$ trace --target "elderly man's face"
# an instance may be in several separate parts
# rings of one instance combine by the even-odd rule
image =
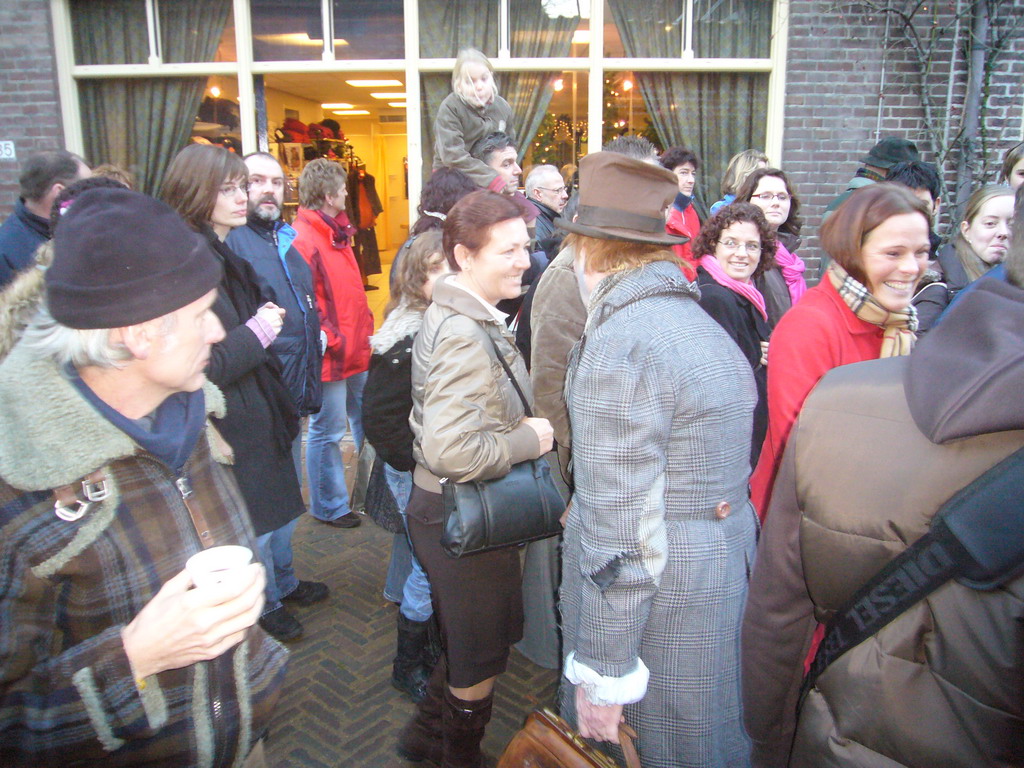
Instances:
[[[518,188],[522,171],[517,162],[517,150],[511,146],[497,151],[492,154],[487,164],[507,181],[503,194],[513,195]]]
[[[209,361],[211,345],[220,341],[225,337],[224,329],[211,309],[218,292],[214,290],[165,317],[153,321],[152,344],[149,355],[141,361],[145,379],[156,388],[163,390],[166,396],[179,392],[191,392],[201,388],[206,378],[205,371]]]
[[[533,194],[536,200],[560,214],[563,210],[568,200],[568,191],[560,175],[551,174],[541,179],[541,186],[534,187]]]

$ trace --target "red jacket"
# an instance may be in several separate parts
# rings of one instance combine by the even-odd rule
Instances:
[[[781,319],[772,334],[769,346],[767,394],[768,402],[768,429],[757,466],[751,477],[751,500],[763,520],[769,505],[773,485],[790,432],[807,397],[824,374],[835,367],[879,358],[884,333],[881,327],[863,321],[855,316],[826,277],[816,286],[810,289]]]
[[[691,247],[699,232],[701,227],[697,214],[692,204],[689,204],[683,212],[673,205],[671,209],[665,230],[670,234],[686,236],[690,238],[688,243],[671,246],[682,263],[681,268],[687,279],[692,281],[696,279],[696,261],[693,257]]]
[[[327,222],[320,212],[299,207],[293,226],[298,234],[293,244],[309,265],[313,274],[317,304],[322,328],[327,337],[327,348],[323,358],[322,381],[338,381],[368,369],[370,356],[369,338],[373,333],[374,320],[368,305],[359,269],[350,245],[336,245],[338,229]]]

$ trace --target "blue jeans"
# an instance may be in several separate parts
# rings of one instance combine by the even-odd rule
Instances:
[[[260,558],[266,569],[265,604],[263,610],[263,615],[282,606],[281,598],[289,594],[298,587],[299,581],[295,575],[293,565],[292,538],[298,519],[298,517],[280,528],[257,537],[256,544]]]
[[[348,494],[345,479],[345,471],[340,444],[350,426],[357,452],[361,449],[364,435],[362,425],[362,396],[367,376],[366,371],[339,381],[323,383],[323,403],[320,412],[310,416],[306,457],[309,480],[310,511],[314,517],[322,521],[336,520],[350,511]]]
[[[426,574],[414,553],[410,551],[411,569],[402,589],[401,612],[405,617],[413,621],[422,622],[428,620],[432,615],[431,593],[429,581]],[[403,516],[412,491],[412,473],[399,471],[385,463],[385,476],[389,487]],[[399,547],[399,538],[397,534],[392,558],[395,559],[395,549]],[[405,531],[405,544],[411,549],[411,544]]]

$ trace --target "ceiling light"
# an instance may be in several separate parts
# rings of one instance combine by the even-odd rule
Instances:
[[[580,30],[578,29],[574,31],[572,38],[571,43],[580,45],[589,44],[591,40],[590,30]]]
[[[353,105],[349,103],[341,102],[336,103],[322,103],[321,106],[322,109],[352,109]]]
[[[350,110],[337,110],[333,111],[333,114],[341,116],[353,116],[368,115],[371,113],[367,110],[363,110],[354,109]]]
[[[397,80],[392,79],[388,80],[379,79],[375,80],[371,79],[358,79],[354,80],[346,80],[347,84],[354,87],[402,87],[403,83]]]
[[[396,108],[407,108],[407,102],[388,102],[388,106]]]
[[[564,87],[564,81],[562,78],[558,78],[553,81],[552,86],[554,91],[562,91]]]
[[[319,38],[312,38],[306,33],[282,33],[280,34],[273,34],[255,35],[254,38],[269,44],[315,47],[323,48],[323,40]],[[334,39],[334,46],[338,47],[349,46],[348,40],[343,39]]]
[[[216,86],[212,86],[210,89],[210,94],[215,98],[219,98],[221,94],[220,88]]]
[[[407,93],[401,92],[375,92],[370,94],[372,98],[383,100],[407,99],[408,97]]]

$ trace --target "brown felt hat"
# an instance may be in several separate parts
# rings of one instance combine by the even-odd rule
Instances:
[[[556,226],[567,231],[597,238],[663,245],[685,244],[689,238],[667,234],[665,212],[672,203],[678,191],[677,176],[667,169],[613,152],[602,151],[587,155],[579,162],[579,182],[580,198],[576,222],[560,218],[555,220]]]

